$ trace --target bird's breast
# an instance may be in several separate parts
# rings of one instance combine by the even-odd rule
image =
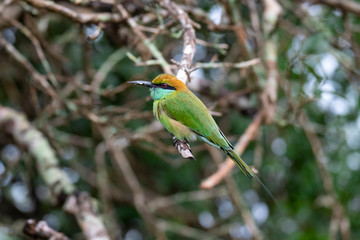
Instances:
[[[164,108],[163,100],[159,99],[161,100],[154,101],[153,112],[155,117],[163,124],[166,129],[176,137],[181,140],[185,140],[192,141],[196,140],[197,136],[191,129],[186,126],[169,114],[165,107]]]

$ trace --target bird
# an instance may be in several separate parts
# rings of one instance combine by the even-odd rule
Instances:
[[[270,191],[255,174],[240,156],[235,152],[234,148],[224,134],[220,129],[204,104],[197,96],[188,89],[185,83],[170,74],[161,74],[154,78],[152,82],[139,80],[126,82],[129,84],[139,85],[148,87],[150,91],[150,95],[154,101],[153,104],[153,113],[156,119],[158,119],[165,128],[169,132],[181,141],[189,142],[197,140],[200,140],[222,151],[236,163],[244,174],[250,179],[255,178],[275,201],[277,202],[275,198]]]

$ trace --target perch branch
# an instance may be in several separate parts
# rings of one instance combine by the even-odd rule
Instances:
[[[173,137],[173,143],[175,147],[182,156],[183,158],[195,160],[195,158],[192,153],[190,146],[186,140],[182,141],[178,139],[174,136]]]
[[[159,2],[161,6],[165,8],[171,15],[179,21],[182,27],[183,31],[183,41],[184,41],[183,45],[182,56],[181,60],[179,64],[179,69],[176,75],[177,78],[185,83],[189,80],[190,82],[190,75],[192,63],[196,50],[195,45],[196,38],[195,31],[193,25],[194,24],[191,20],[187,13],[177,4],[168,0],[160,0]],[[190,146],[185,142],[185,143],[174,137],[173,139],[174,145],[181,155],[185,158],[195,159],[191,152]]]

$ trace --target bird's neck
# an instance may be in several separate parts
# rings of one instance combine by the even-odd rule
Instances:
[[[151,88],[150,90],[150,94],[153,99],[153,100],[157,101],[155,100],[165,99],[167,97],[171,96],[172,94],[176,94],[176,91],[174,90],[169,89],[155,88]]]

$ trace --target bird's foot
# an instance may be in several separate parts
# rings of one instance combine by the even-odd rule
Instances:
[[[175,147],[181,155],[183,158],[195,160],[195,158],[192,153],[190,146],[186,140],[182,141],[177,138],[174,135],[173,138],[173,143]]]

